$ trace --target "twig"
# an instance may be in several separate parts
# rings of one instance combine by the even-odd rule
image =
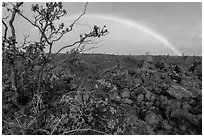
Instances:
[[[89,28],[89,29],[91,33],[92,29],[90,25],[86,22],[86,23]]]
[[[13,115],[17,122],[20,128],[22,128],[22,127],[19,121],[15,116],[16,115]]]
[[[81,42],[82,41],[78,41],[74,42],[74,43],[63,47],[56,52],[55,55],[59,53],[64,49],[70,47],[71,47]]]
[[[72,31],[73,27],[78,20],[84,15],[86,14],[86,8],[88,4],[88,1],[85,5],[84,11],[83,12],[78,18],[74,20],[72,24],[70,26],[70,30],[68,31]]]
[[[13,115],[16,120],[18,124],[21,129],[21,130],[23,133],[23,135],[25,135],[24,130],[24,126],[23,128],[19,121],[15,116],[16,115]]]
[[[11,122],[7,122],[6,120],[3,120],[1,121],[7,124],[12,125],[15,123]]]
[[[48,136],[49,134],[50,136],[50,132],[44,129],[38,129],[38,131],[46,132]]]
[[[2,22],[5,27],[4,34],[3,38],[6,40],[7,39],[6,36],[7,38],[8,27],[4,21],[2,19]]]
[[[51,54],[52,47],[54,42],[55,42],[59,40],[67,33],[73,30],[73,28],[76,23],[82,16],[86,14],[86,8],[88,4],[87,2],[86,4],[83,12],[77,19],[76,18],[70,26],[70,29],[68,31],[62,32],[60,36],[56,39],[55,39],[50,42],[49,55]],[[74,46],[76,44],[82,42],[80,41],[76,43],[72,46]],[[73,45],[69,45],[71,46],[67,46],[64,48],[70,47]],[[60,50],[56,53],[58,53],[62,50]],[[64,49],[63,47],[62,51]]]
[[[51,133],[51,135],[52,135],[61,121],[65,116],[66,115],[62,115],[62,116],[57,123],[53,129]]]
[[[26,129],[36,121],[36,118],[35,118],[27,125]]]
[[[24,33],[23,37],[24,36],[23,44],[18,48],[22,48],[27,44],[31,42],[27,42],[27,38],[29,38],[29,35],[25,35]]]
[[[91,131],[99,133],[104,135],[108,135],[108,133],[101,131],[100,131],[93,129],[76,129],[74,130],[67,131],[63,133],[62,134],[62,135],[74,132],[87,131]]]
[[[19,16],[20,15],[32,25],[37,28],[38,28],[38,29],[42,35],[45,39],[48,44],[50,45],[51,43],[50,42],[43,31],[38,25],[34,23],[27,17],[22,14],[23,13],[18,12]]]

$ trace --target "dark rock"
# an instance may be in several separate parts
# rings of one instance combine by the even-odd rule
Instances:
[[[165,121],[162,121],[162,127],[167,130],[171,130],[172,128],[171,124],[170,126],[167,120],[163,120]]]
[[[177,100],[165,100],[167,101],[163,101],[160,106],[160,108],[164,111],[167,118],[170,119],[172,116],[173,118],[175,113],[175,115],[179,114],[181,111],[182,102],[181,102]],[[176,117],[178,116],[174,116]],[[178,111],[180,112],[177,112]]]
[[[161,111],[159,110],[160,109],[154,106],[151,106],[149,110],[149,111],[154,113],[157,114],[161,114]]]
[[[157,115],[154,113],[150,112],[145,118],[145,121],[149,124],[155,126],[158,124],[159,124],[159,123],[162,119],[161,115]]]
[[[156,68],[161,69],[165,68],[164,67],[164,63],[162,62],[158,62],[155,64]]]
[[[150,100],[152,101],[150,102],[154,102],[156,100],[156,96],[154,94],[152,95]]]
[[[114,91],[110,93],[110,99],[117,101],[120,101],[121,99],[121,98],[116,91]]]
[[[186,116],[187,120],[194,126],[199,127],[200,126],[201,128],[202,124],[202,115],[198,115],[196,116],[194,115],[190,114]]]
[[[147,62],[144,62],[143,67],[142,65],[143,69],[145,69],[156,70],[156,68],[154,64],[151,64]]]
[[[137,135],[153,135],[155,134],[153,130],[148,124],[148,123],[145,122],[141,120],[137,117],[133,115],[129,115],[131,116],[128,116],[125,118],[124,123],[126,123],[125,125],[129,127],[125,129],[128,129],[125,134],[134,135],[132,134]]]
[[[151,100],[152,92],[147,90],[145,96],[145,97],[149,102],[150,98]]]
[[[146,109],[150,109],[150,107],[154,104],[151,102],[147,102],[145,103]]]
[[[169,135],[171,133],[169,131],[163,130],[159,130],[158,132],[157,130],[155,134],[158,135]]]
[[[137,97],[137,103],[139,103],[143,101],[144,97],[144,95],[143,94],[139,94]]]
[[[122,102],[126,104],[132,105],[131,104],[134,102],[132,100],[127,98],[124,98],[120,101]]]
[[[142,76],[141,78],[143,83],[147,86],[151,84],[150,81],[149,76]]]
[[[196,65],[194,72],[194,74],[200,78],[202,77],[202,65],[201,64],[197,66]]]
[[[160,101],[162,102],[167,100],[167,97],[162,95],[160,95]]]
[[[182,72],[182,68],[178,66],[175,66],[174,69],[175,72],[178,73]]]
[[[178,98],[176,99],[180,100],[184,98],[188,98],[193,97],[193,94],[189,91],[182,87],[178,85],[172,85],[169,89],[168,91],[167,89],[167,93],[171,95],[173,97]]]
[[[140,87],[139,87],[133,91],[131,92],[131,96],[134,97],[138,96],[137,95],[146,93],[146,89],[142,86]]]
[[[134,81],[136,87],[140,85],[142,83],[141,79],[137,78],[135,78]]]
[[[129,98],[130,96],[130,91],[126,88],[122,91],[121,96],[123,98]]]

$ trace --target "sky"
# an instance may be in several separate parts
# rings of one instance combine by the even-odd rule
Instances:
[[[183,53],[186,55],[202,55],[202,2],[192,2],[188,3],[180,2],[142,2],[89,2],[86,13],[75,26],[74,31],[67,35],[53,47],[53,53],[55,51],[64,45],[70,44],[79,39],[79,35],[86,32],[89,32],[89,26],[97,25],[100,26],[106,25],[106,26],[110,33],[106,36],[102,38],[94,40],[99,47],[88,52],[115,54],[131,54],[133,55],[138,54],[140,55],[148,52],[155,55],[164,55],[168,54],[175,55],[180,55]],[[67,11],[68,14],[60,20],[60,21],[65,23],[68,27],[70,23],[83,12],[85,3],[81,2],[64,2],[63,6]],[[23,21],[18,17],[15,24],[18,35],[18,40],[22,42],[23,34],[31,34],[30,38],[34,40],[39,32],[28,23]],[[32,18],[33,14],[30,9],[32,3],[25,3],[23,9],[25,15]]]

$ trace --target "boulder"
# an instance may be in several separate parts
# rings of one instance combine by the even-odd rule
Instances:
[[[132,100],[127,98],[124,98],[120,101],[123,103],[131,105],[133,102]]]
[[[140,85],[142,82],[140,78],[135,78],[134,81],[136,87]]]
[[[149,101],[151,98],[152,94],[153,93],[147,90],[146,95],[145,93],[145,98]]]
[[[137,103],[139,103],[143,101],[144,97],[144,95],[143,94],[139,94],[137,97]]]
[[[117,101],[120,101],[121,99],[121,97],[117,95],[119,94],[115,91],[114,91],[110,93],[110,99]]]
[[[189,91],[179,85],[172,85],[167,91],[168,94],[173,97],[179,100],[182,100],[180,99],[186,98],[193,97],[193,94]]]
[[[142,86],[135,89],[135,90],[131,92],[131,96],[134,97],[135,97],[140,94],[145,94],[147,91],[147,89]]]
[[[145,117],[145,121],[149,124],[155,126],[161,122],[162,120],[162,116],[160,115],[156,115],[155,113],[151,112]]]
[[[153,102],[156,100],[156,96],[153,94],[150,99],[152,103]]]
[[[198,126],[202,127],[202,115],[201,114],[196,116],[196,115],[189,114],[189,115],[186,116],[186,117],[190,124],[191,123],[193,126],[200,127]]]
[[[171,124],[170,126],[167,120],[163,120],[165,121],[162,121],[162,127],[167,130],[171,130],[172,128]]]
[[[121,96],[123,98],[129,98],[130,96],[130,91],[126,88],[122,91]]]
[[[124,126],[129,127],[125,129],[128,129],[125,134],[125,135],[129,134],[130,135],[153,135],[155,134],[153,130],[148,123],[144,121],[139,119],[139,118],[134,115],[131,115],[127,116],[124,120],[124,124],[125,122]]]
[[[145,69],[156,70],[156,69],[155,65],[147,62],[144,62],[143,67],[142,65],[143,69]]]
[[[162,95],[160,95],[160,101],[162,102],[168,99],[167,98],[167,97]]]

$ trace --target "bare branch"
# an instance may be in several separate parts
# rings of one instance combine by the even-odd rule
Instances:
[[[79,43],[78,49],[79,48],[81,44],[86,42],[90,42],[90,39],[89,41],[85,41],[87,38],[96,37],[104,36],[108,34],[109,33],[106,28],[104,28],[100,30],[100,28],[96,26],[94,26],[94,30],[91,32],[87,34],[84,34],[84,36],[80,35],[80,40],[75,42],[72,44],[65,46],[58,50],[59,51],[55,53],[57,54],[60,53],[63,49],[74,46]]]
[[[85,7],[83,12],[77,19],[76,18],[70,26],[70,28],[69,32],[72,31],[73,28],[75,24],[82,16],[86,14],[86,10],[88,3],[87,4],[86,2]]]
[[[56,129],[59,124],[60,124],[61,120],[65,118],[65,115],[62,115],[61,117],[54,127],[51,133],[50,134],[52,135]]]
[[[32,25],[38,28],[40,32],[42,32],[41,28],[30,20],[30,19],[25,16],[21,13],[19,12],[18,14],[20,15]]]
[[[82,16],[86,14],[86,10],[88,3],[88,1],[85,5],[85,7],[83,13],[81,14],[80,15],[78,18],[76,18],[70,26],[70,29],[67,30],[63,32],[62,33],[57,39],[51,41],[53,42],[50,43],[53,43],[61,39],[63,36],[64,35],[69,32],[73,30],[73,28],[76,23]]]
[[[4,17],[2,17],[2,20],[8,19],[9,15],[8,15]]]
[[[53,42],[50,43],[53,43],[60,40],[66,33],[67,32],[62,32],[61,35],[56,39],[51,41]],[[58,31],[58,33],[59,33],[59,32]]]
[[[65,46],[58,50],[55,54],[57,54],[61,52],[63,50],[69,47],[72,47],[81,42],[82,41],[77,41],[72,44]]]
[[[24,35],[23,34],[24,38],[22,46],[18,47],[21,48],[22,48],[27,44],[31,42],[27,42],[27,38],[29,38],[29,35]]]
[[[81,132],[90,131],[98,133],[105,135],[109,135],[108,134],[102,131],[100,131],[93,129],[75,129],[73,130],[67,131],[61,134],[63,135],[75,132]]]
[[[4,38],[6,41],[7,37],[8,27],[4,21],[2,19],[2,22],[5,27],[3,39]]]
[[[20,15],[32,25],[37,28],[38,28],[38,29],[41,33],[42,35],[45,39],[48,44],[51,44],[43,31],[38,25],[34,23],[28,18],[21,13],[19,12],[18,14]]]
[[[92,28],[91,27],[88,23],[86,23],[89,28],[89,29],[91,33]]]

